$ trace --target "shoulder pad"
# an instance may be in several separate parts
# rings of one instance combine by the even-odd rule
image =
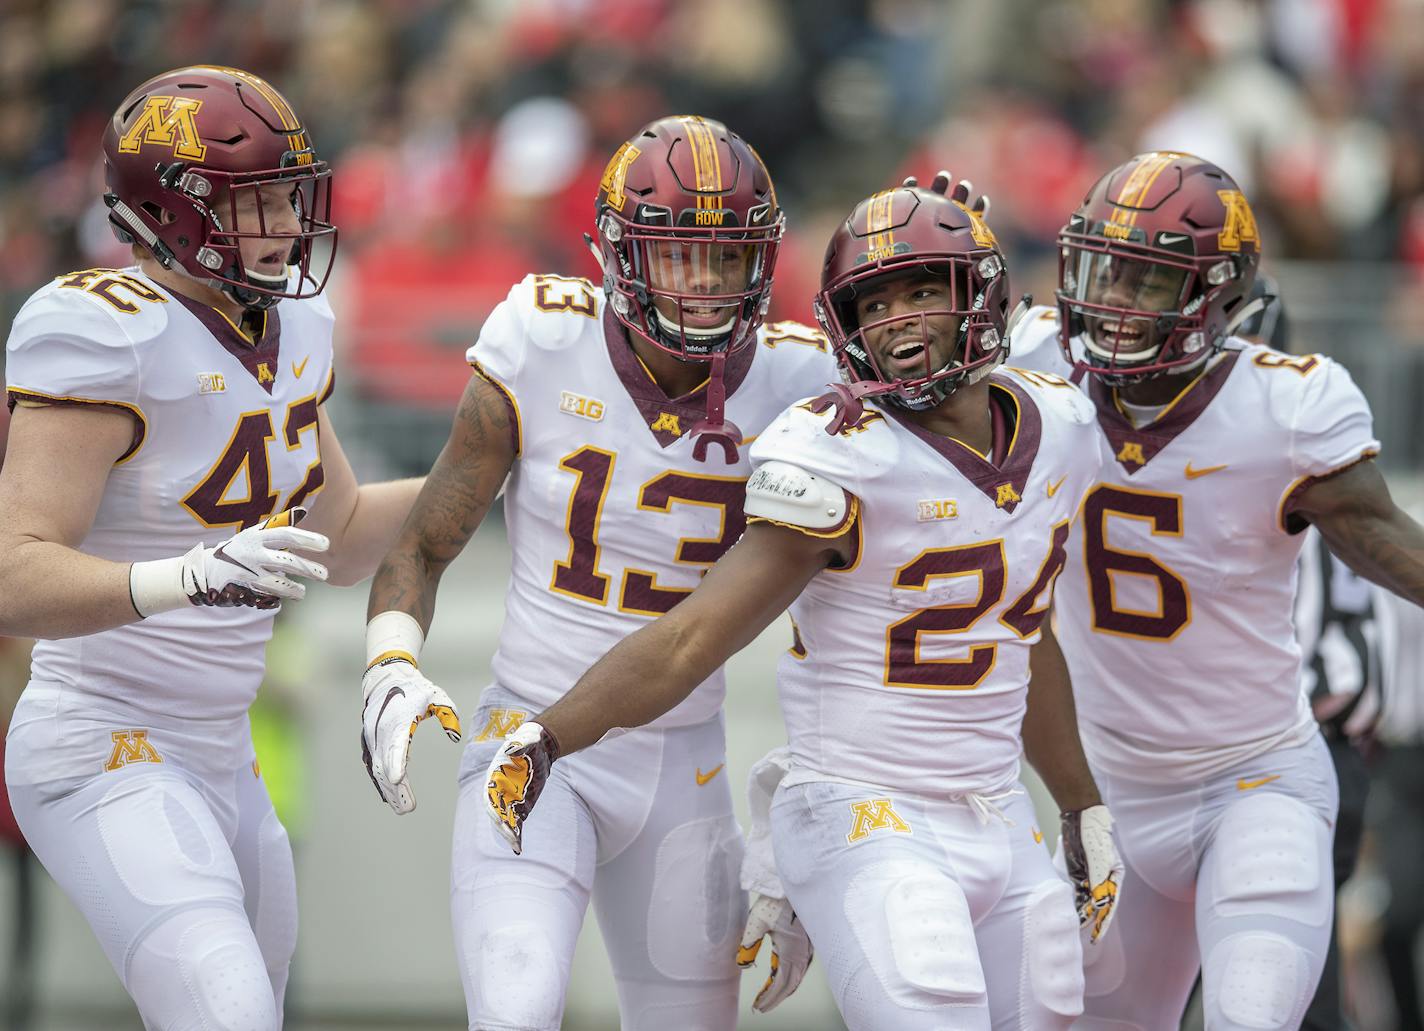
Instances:
[[[846,492],[834,483],[787,462],[772,459],[758,466],[747,482],[745,515],[812,530],[830,530],[842,527],[845,523],[850,505]]]

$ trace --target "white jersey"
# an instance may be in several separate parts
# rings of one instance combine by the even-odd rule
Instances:
[[[1098,471],[1091,406],[1063,379],[1012,369],[993,372],[991,396],[1017,414],[1010,434],[1007,417],[995,426],[997,465],[956,441],[926,431],[891,407],[868,407],[858,423],[833,436],[826,431],[832,413],[814,414],[807,403],[788,409],[753,447],[754,464],[782,461],[835,483],[852,496],[856,556],[846,567],[818,573],[791,607],[797,640],[780,664],[778,685],[793,763],[811,775],[862,782],[933,796],[990,792],[1010,786],[1017,778],[1031,645],[1038,640],[1078,503]]]
[[[272,513],[309,500],[323,483],[316,414],[332,387],[332,312],[324,297],[284,301],[267,312],[263,335],[253,344],[216,310],[168,292],[134,267],[122,270],[95,269],[62,276],[36,292],[17,313],[7,345],[6,375],[10,404],[97,404],[121,409],[135,416],[134,443],[110,471],[93,524],[79,550],[109,560],[125,562],[173,557],[200,543],[212,546]],[[49,681],[147,715],[218,718],[244,714],[261,682],[274,612],[248,608],[185,607],[90,636],[37,642],[32,655],[32,680]]]
[[[1301,486],[1377,453],[1369,406],[1343,367],[1320,355],[1293,356],[1233,338],[1201,377],[1151,422],[1137,429],[1121,410],[1113,390],[1095,381],[1082,384],[1094,405],[1103,460],[1100,482],[1089,494],[1059,590],[1058,635],[1071,668],[1085,747],[1099,768],[1156,779],[1209,775],[1252,755],[1300,742],[1315,734],[1315,724],[1300,688],[1300,655],[1292,620],[1301,524],[1288,513],[1292,497]],[[1014,361],[1059,373],[1068,366],[1058,347],[1055,312],[1031,312],[1014,340]]]
[[[538,709],[559,699],[588,667],[621,640],[689,594],[716,559],[739,538],[744,527],[743,500],[751,460],[746,443],[730,466],[716,444],[697,462],[690,430],[707,415],[705,389],[670,401],[644,369],[606,305],[603,291],[588,280],[536,274],[525,278],[493,312],[468,356],[473,366],[505,392],[515,412],[518,457],[506,487],[505,507],[512,561],[503,628],[492,664],[496,681]],[[837,375],[823,334],[793,322],[759,328],[757,341],[734,356],[726,367],[726,417],[750,440],[792,401],[819,391]],[[720,708],[726,690],[721,669],[655,725],[678,726],[705,721]]]

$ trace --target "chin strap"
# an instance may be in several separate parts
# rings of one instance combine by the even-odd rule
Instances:
[[[893,388],[880,382],[867,380],[851,384],[843,383],[832,384],[828,393],[814,399],[810,404],[810,410],[817,415],[833,407],[837,412],[826,428],[829,434],[836,435],[859,421],[864,413],[863,398],[889,392]]]
[[[723,377],[726,354],[718,354],[710,360],[711,368],[707,390],[707,416],[692,427],[691,434],[694,439],[693,456],[696,461],[705,462],[709,444],[716,444],[722,447],[726,465],[732,465],[738,461],[739,453],[738,445],[743,441],[742,433],[736,425],[724,419],[726,392]]]
[[[584,233],[583,238],[590,251],[599,267],[600,271],[605,271],[604,259],[601,250],[590,233]]]
[[[1232,336],[1239,327],[1264,310],[1277,300],[1276,296],[1271,294],[1265,294],[1248,302],[1230,319],[1224,328],[1222,334],[1223,338]]]

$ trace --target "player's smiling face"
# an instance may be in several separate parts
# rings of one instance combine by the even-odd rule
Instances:
[[[741,303],[742,294],[750,285],[754,269],[754,248],[748,245],[689,243],[665,240],[650,246],[648,282],[654,293],[654,305],[665,321],[674,327],[680,323],[686,331],[705,332],[726,329],[735,317]],[[681,314],[676,300],[661,293],[682,295]],[[697,297],[708,297],[707,303],[698,303]]]
[[[1085,255],[1088,266],[1083,279],[1086,284],[1085,301],[1145,313],[1163,313],[1179,311],[1187,270],[1153,262],[1120,257],[1110,254]],[[1085,316],[1094,349],[1128,363],[1155,355],[1160,347],[1154,319],[1146,315],[1128,315],[1105,313]]]
[[[871,279],[856,290],[855,311],[858,325],[863,328],[864,344],[884,380],[920,378],[945,368],[953,357],[962,317],[950,314],[954,300],[949,280],[922,267]]]

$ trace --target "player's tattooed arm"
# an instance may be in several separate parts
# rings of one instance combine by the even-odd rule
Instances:
[[[1334,475],[1310,482],[1296,492],[1287,507],[1288,513],[1316,525],[1332,552],[1358,574],[1419,605],[1424,605],[1424,528],[1396,505],[1375,462],[1366,459]]]
[[[432,620],[438,583],[446,567],[460,553],[491,507],[516,458],[513,413],[502,391],[478,373],[472,376],[461,400],[448,441],[436,461],[392,547],[374,577],[368,607],[368,617],[391,610],[407,612],[427,631]]]
[[[533,721],[555,736],[562,756],[595,743],[611,729],[641,727],[672,709],[718,668],[759,634],[791,603],[814,576],[829,565],[846,561],[850,554],[850,532],[833,539],[812,537],[793,529],[762,522],[752,522],[741,540],[714,565],[691,595],[666,614],[627,637],[590,668],[566,695]]]
[[[1063,812],[1082,810],[1101,803],[1101,798],[1081,745],[1069,672],[1060,647],[1052,630],[1051,619],[1042,624],[1040,641],[1032,646],[1030,654],[1031,673],[1027,706],[1022,728],[1025,754]]]

